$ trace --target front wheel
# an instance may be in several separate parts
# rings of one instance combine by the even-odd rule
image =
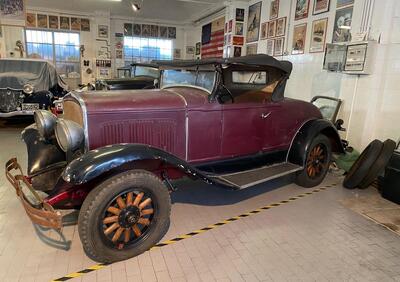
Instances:
[[[158,177],[149,172],[141,170],[133,170],[116,175],[104,182],[91,191],[85,200],[80,211],[78,223],[79,235],[86,254],[92,259],[99,262],[108,263],[127,259],[139,255],[154,246],[165,234],[169,226],[169,220],[171,204],[168,190]]]
[[[295,183],[299,185],[307,188],[317,186],[322,182],[328,171],[331,159],[331,143],[328,137],[319,133],[312,141],[307,151],[306,155],[305,168],[297,173]]]

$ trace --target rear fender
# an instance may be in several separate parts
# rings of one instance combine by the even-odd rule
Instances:
[[[307,152],[310,146],[313,139],[319,134],[324,134],[330,139],[332,147],[332,151],[338,153],[343,153],[345,152],[339,135],[336,128],[334,126],[330,121],[323,119],[316,119],[305,122],[299,130],[292,141],[292,143],[288,155],[288,161],[295,164],[300,165],[304,167],[307,156]]]

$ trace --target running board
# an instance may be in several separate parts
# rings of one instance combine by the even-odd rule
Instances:
[[[284,176],[303,169],[301,166],[290,163],[280,163],[274,165],[261,167],[259,168],[245,171],[227,174],[214,176],[210,177],[215,179],[220,182],[224,182],[239,189],[244,189],[267,181]]]

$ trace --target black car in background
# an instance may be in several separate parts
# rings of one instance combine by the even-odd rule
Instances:
[[[52,64],[44,60],[28,59],[0,59],[0,118],[5,118],[24,115],[33,115],[35,110],[44,109],[48,110],[52,108],[54,101],[64,96],[67,92],[67,85],[61,78]]]

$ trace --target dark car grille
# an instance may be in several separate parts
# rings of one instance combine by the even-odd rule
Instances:
[[[0,111],[3,112],[10,112],[15,111],[19,106],[20,108],[22,101],[23,103],[24,96],[22,90],[2,89],[0,89]]]

